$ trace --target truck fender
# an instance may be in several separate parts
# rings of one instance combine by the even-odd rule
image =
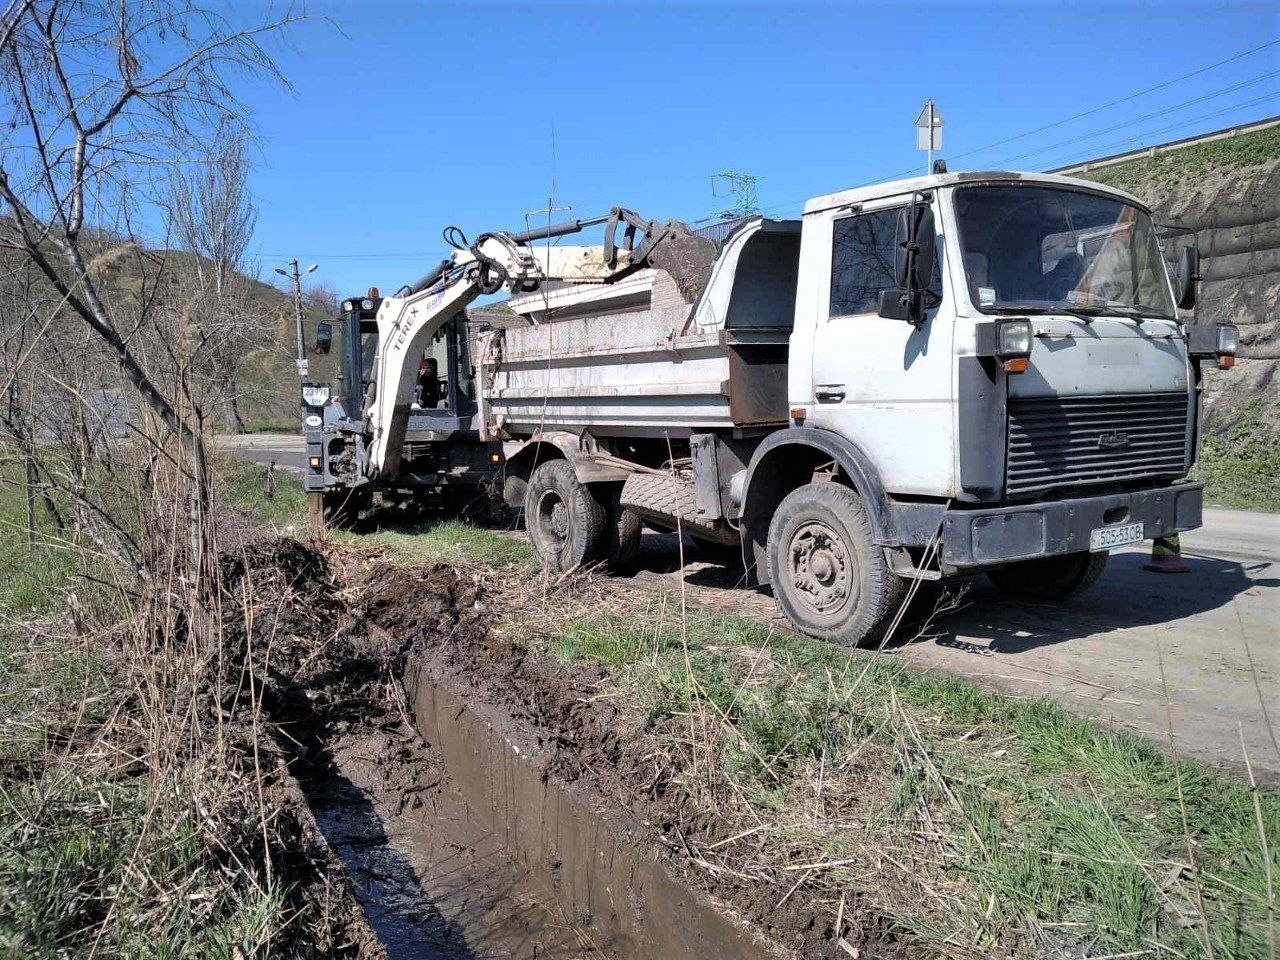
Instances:
[[[552,459],[570,459],[578,448],[578,438],[565,432],[545,433],[523,443],[517,451],[505,457],[502,488],[504,500],[512,509],[522,510],[528,481],[537,465]]]
[[[770,520],[776,507],[789,492],[811,481],[814,468],[833,461],[862,498],[878,542],[885,542],[887,536],[885,494],[878,471],[864,452],[853,442],[835,433],[810,427],[790,427],[771,434],[756,449],[747,468],[743,485],[742,522],[757,550],[757,564],[761,561]]]

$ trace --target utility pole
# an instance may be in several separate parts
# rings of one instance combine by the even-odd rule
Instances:
[[[292,259],[288,262],[290,269],[275,268],[276,272],[291,279],[293,287],[293,298],[295,318],[297,355],[296,359],[298,375],[300,379],[307,377],[309,373],[309,367],[304,343],[301,282],[301,275],[298,259]],[[318,264],[311,264],[305,272],[309,274],[317,270]]]

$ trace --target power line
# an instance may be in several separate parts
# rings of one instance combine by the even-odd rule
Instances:
[[[1237,61],[1266,49],[1280,45],[1280,39],[1275,39],[1216,62],[1136,92],[1053,122],[953,156],[949,159],[955,160],[1022,139],[1100,112],[1168,87],[1180,82]],[[762,209],[761,213],[770,213],[804,203],[808,197],[787,201]],[[900,173],[880,177],[868,182],[877,182],[909,176],[917,170],[913,167]],[[1195,101],[1189,101],[1165,110],[1177,109]],[[1088,133],[1074,139],[1088,139]]]
[[[1146,140],[1157,135],[1182,128],[1188,124],[1219,117],[1224,112],[1220,109],[1202,115],[1167,126],[1147,131],[1132,137],[1104,144],[1091,149],[1090,156],[1080,160],[1057,166],[1070,166],[1080,162],[1085,162],[1091,157],[1096,156],[1098,151]],[[1280,99],[1280,90],[1270,94],[1234,105],[1226,110],[1234,110],[1241,109],[1272,100]]]
[[[1036,148],[1018,155],[1005,157],[996,162],[1000,164],[1022,159],[1118,130],[1130,125],[1166,115],[1172,111],[1195,105],[1264,81],[1280,76],[1280,69],[1221,89],[1212,93],[1166,107],[1158,111],[1138,117],[1128,119],[1117,124],[1084,134],[1050,145]]]
[[[1275,39],[1225,59],[1155,85],[1137,92],[1090,109],[1019,134],[955,155],[954,159],[959,159],[1039,133],[1074,121],[1171,86],[1182,81],[1244,58],[1260,51],[1280,44],[1280,39]]]

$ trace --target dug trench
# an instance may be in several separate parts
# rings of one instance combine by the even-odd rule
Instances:
[[[329,845],[344,866],[368,921],[391,958],[570,957],[669,960],[688,958],[879,957],[904,956],[873,916],[849,908],[843,940],[833,936],[830,906],[782,895],[766,879],[711,870],[698,853],[736,830],[689,802],[674,776],[645,747],[625,736],[617,707],[600,693],[605,674],[594,667],[563,663],[495,628],[495,607],[510,601],[477,567],[391,564],[351,547],[280,539],[258,544],[236,566],[256,622],[245,624],[260,651],[247,659],[276,739]]]
[[[313,823],[347,893],[358,902],[363,923],[350,925],[352,943],[342,953],[365,960],[477,960],[490,957],[571,958],[599,957],[588,931],[564,912],[454,790],[439,753],[417,735],[407,715],[398,675],[412,640],[391,635],[366,618],[335,576],[330,561],[310,545],[283,538],[259,541],[224,562],[224,581],[244,597],[242,621],[227,632],[249,648],[227,650],[226,663],[241,664],[235,686],[261,703],[263,748],[281,755],[305,809],[292,817]],[[446,577],[415,601],[422,633],[467,631],[472,620],[456,608],[454,578]]]

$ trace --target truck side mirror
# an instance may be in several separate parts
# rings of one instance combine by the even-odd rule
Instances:
[[[326,321],[322,321],[317,324],[314,352],[318,355],[328,355],[332,346],[332,326],[330,322]]]
[[[1200,279],[1200,253],[1197,246],[1189,245],[1180,249],[1175,278],[1175,296],[1177,308],[1190,309],[1195,305],[1197,297],[1196,283]]]
[[[931,305],[928,290],[936,260],[936,230],[932,209],[928,203],[917,201],[899,211],[896,224],[894,248],[895,288],[881,291],[879,315],[889,319],[899,319],[918,325],[923,323],[925,310]]]

